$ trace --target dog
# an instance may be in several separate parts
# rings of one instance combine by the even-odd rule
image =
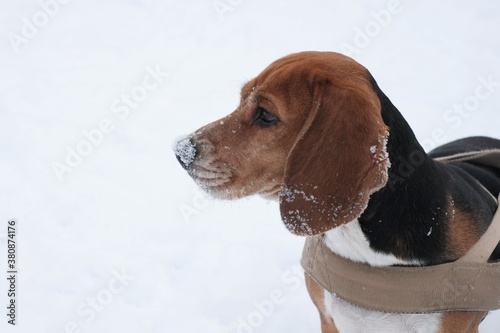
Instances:
[[[281,217],[287,229],[294,234],[302,236],[322,235],[322,239],[331,250],[342,257],[374,266],[407,265],[412,266],[433,265],[453,261],[463,256],[487,229],[497,208],[496,198],[500,192],[500,170],[465,162],[441,163],[433,158],[467,151],[500,148],[500,141],[484,137],[476,137],[455,141],[426,154],[402,115],[381,90],[367,69],[349,57],[333,52],[301,52],[284,57],[274,62],[242,87],[240,106],[229,115],[205,126],[177,142],[174,150],[179,161],[198,185],[214,197],[222,199],[237,199],[257,194],[269,199],[279,199]],[[306,274],[306,284],[312,300],[319,311],[322,333],[403,332],[442,333],[476,332],[486,312],[452,312],[419,314],[385,313],[358,307],[326,291]]]

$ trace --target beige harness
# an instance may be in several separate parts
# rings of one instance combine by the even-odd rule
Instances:
[[[487,262],[500,240],[500,208],[495,214],[491,225],[479,240],[463,257],[454,262],[434,266],[412,267],[398,266],[374,267],[364,263],[355,262],[337,255],[327,247],[320,236],[307,237],[301,263],[306,272],[321,286],[328,291],[351,303],[362,307],[385,312],[414,313],[424,313],[448,311],[487,311],[500,309],[500,263],[491,263]],[[490,150],[478,152],[466,153],[435,159],[445,163],[453,161],[472,161],[479,164],[494,166],[500,168],[500,150]]]

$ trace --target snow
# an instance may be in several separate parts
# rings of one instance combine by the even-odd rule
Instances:
[[[14,329],[7,324],[3,308],[0,332],[227,332],[260,332],[319,332],[318,314],[308,296],[298,264],[304,239],[290,234],[280,220],[278,205],[255,197],[227,203],[206,198],[179,164],[170,147],[172,141],[228,114],[238,105],[240,87],[276,59],[290,53],[306,50],[345,50],[354,45],[353,57],[367,67],[394,104],[401,110],[426,149],[464,136],[479,135],[499,137],[500,107],[500,40],[500,3],[443,0],[403,1],[392,16],[375,14],[390,9],[388,1],[355,2],[339,1],[222,1],[230,7],[224,12],[216,10],[215,1],[94,0],[61,2],[45,23],[38,0],[19,0],[0,4],[0,59],[2,63],[0,87],[0,181],[2,209],[0,224],[0,258],[6,255],[6,219],[15,218],[19,221],[18,238],[19,263],[18,326]],[[480,333],[498,332],[500,312],[492,312],[481,325]],[[20,34],[30,32],[16,54],[9,40],[10,33]],[[376,18],[390,20],[364,37],[357,34],[367,26],[376,28]],[[0,281],[0,304],[7,304],[7,280]],[[35,16],[42,26],[32,30],[23,26]],[[59,180],[53,168],[54,161],[64,166]],[[121,284],[115,277],[121,272],[132,278]]]
[[[189,138],[185,138],[187,139],[180,140],[177,144],[174,149],[174,152],[186,166],[189,166],[194,160],[196,155],[196,151],[195,147],[191,142]]]
[[[306,188],[307,190],[292,189],[291,187],[286,185],[287,184],[282,184],[281,189],[279,195],[279,199],[288,202],[292,202],[296,199],[296,194],[301,195],[303,200],[307,202],[307,201],[311,201],[316,204],[319,204],[316,197],[312,194],[307,194],[317,189],[317,187],[309,184],[298,184],[294,186],[301,188]]]

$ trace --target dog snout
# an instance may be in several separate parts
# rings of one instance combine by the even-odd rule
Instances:
[[[179,162],[183,168],[187,170],[194,161],[198,155],[198,151],[196,148],[194,143],[188,138],[184,138],[177,142],[174,148],[174,152]]]

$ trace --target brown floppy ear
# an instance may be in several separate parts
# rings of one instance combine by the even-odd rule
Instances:
[[[361,87],[347,89],[333,86],[331,82],[315,85],[312,108],[306,122],[303,126],[287,159],[282,188],[280,194],[280,209],[282,218],[287,228],[293,233],[299,235],[317,235],[360,217],[367,205],[371,194],[384,186],[387,182],[390,163],[386,149],[388,130],[382,119],[380,102],[371,88]]]

